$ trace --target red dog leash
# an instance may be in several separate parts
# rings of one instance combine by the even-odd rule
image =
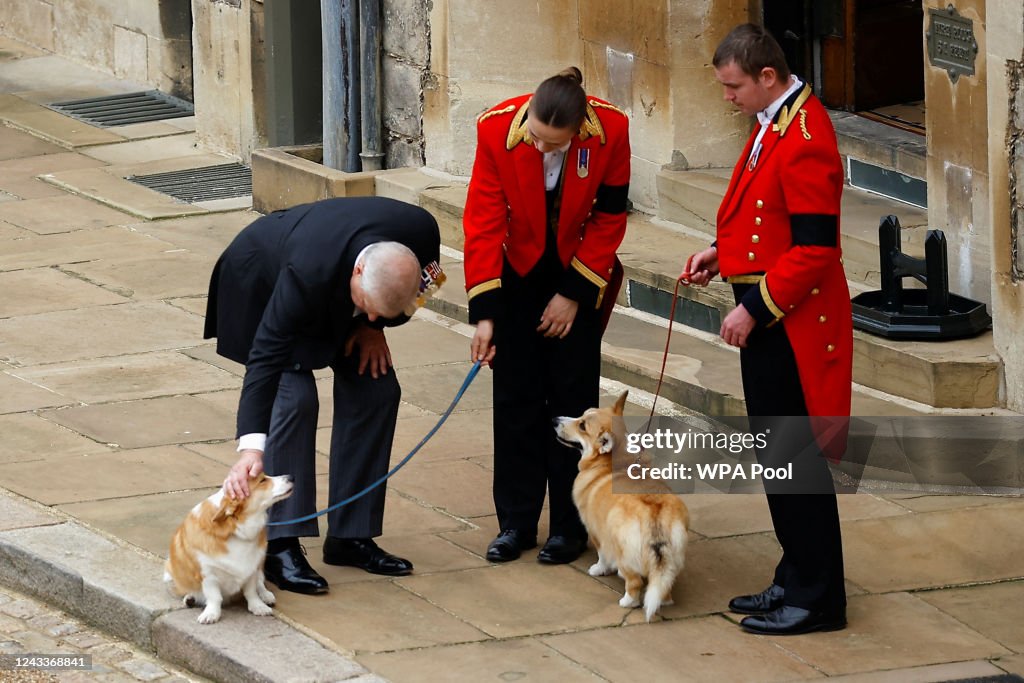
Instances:
[[[671,339],[680,285],[689,286],[690,282],[685,274],[689,272],[693,256],[691,255],[687,261],[682,274],[677,279],[675,285],[668,323],[668,327],[665,346],[658,380],[652,403],[651,411],[645,431],[648,431],[652,420],[655,414],[656,404],[659,397],[665,373],[670,346]]]

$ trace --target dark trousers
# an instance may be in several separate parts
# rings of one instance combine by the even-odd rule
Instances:
[[[396,423],[401,391],[394,368],[375,380],[368,371],[362,375],[357,374],[357,356],[354,352],[352,358],[342,359],[332,366],[334,373],[333,393],[334,407],[330,452],[329,485],[329,503],[340,501],[362,490],[387,472]],[[316,512],[315,448],[319,400],[312,370],[282,373],[274,405],[264,458],[265,471],[270,475],[291,474],[296,482],[292,496],[276,504],[270,511],[270,521],[292,519]],[[386,483],[353,502],[328,513],[328,535],[343,538],[367,538],[382,535]],[[318,524],[315,520],[268,528],[268,538],[318,536]]]
[[[599,311],[579,309],[569,334],[564,339],[546,338],[536,331],[543,311],[554,294],[563,268],[548,256],[529,274],[521,278],[506,264],[502,278],[503,311],[495,321],[496,358],[493,365],[494,427],[494,471],[493,494],[500,528],[536,533],[546,491],[549,496],[550,535],[587,537],[571,497],[572,486],[578,470],[579,452],[556,441],[552,419],[559,416],[579,416],[587,409],[598,405],[599,396],[601,327]]]
[[[774,583],[785,589],[785,604],[808,609],[835,610],[844,608],[846,603],[841,534],[836,498],[827,462],[815,445],[809,421],[791,418],[808,415],[794,354],[782,322],[767,328],[757,328],[748,339],[748,346],[740,351],[743,386],[751,432],[762,432],[769,427],[773,432],[767,449],[757,451],[758,460],[766,466],[778,466],[793,461],[794,483],[785,484],[765,483],[768,503],[776,535],[784,554],[775,570]],[[747,286],[733,286],[738,301]],[[790,415],[788,420],[765,419]],[[793,490],[811,491],[816,493],[797,493]]]

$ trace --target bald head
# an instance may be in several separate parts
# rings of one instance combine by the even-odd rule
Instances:
[[[421,278],[421,267],[415,254],[405,245],[395,242],[379,242],[372,245],[365,250],[354,274],[359,276],[359,284],[353,288],[354,299],[361,295],[362,301],[355,301],[368,314],[373,313],[377,316],[392,318],[398,316],[411,307],[419,293]]]

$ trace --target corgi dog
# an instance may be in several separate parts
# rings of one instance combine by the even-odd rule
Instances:
[[[262,474],[249,479],[250,495],[244,499],[234,499],[222,488],[195,506],[175,532],[171,540],[169,556],[165,564],[164,578],[175,595],[182,597],[185,607],[205,605],[197,621],[202,624],[212,624],[220,619],[222,602],[240,593],[246,598],[248,611],[257,616],[271,615],[275,597],[265,586],[263,568],[267,545],[266,525],[269,507],[292,494],[293,484],[290,475],[270,476]]]
[[[613,471],[613,455],[625,458],[626,436],[622,415],[627,393],[625,391],[612,408],[591,408],[578,418],[560,417],[555,420],[556,436],[562,443],[579,448],[582,452],[572,494],[581,518],[598,553],[598,561],[588,569],[591,576],[609,575],[617,571],[625,582],[625,592],[619,603],[623,608],[640,606],[640,593],[646,579],[647,587],[643,599],[645,617],[648,623],[662,605],[672,604],[672,590],[676,577],[683,568],[689,520],[687,508],[681,499],[658,481],[636,482],[624,473]]]

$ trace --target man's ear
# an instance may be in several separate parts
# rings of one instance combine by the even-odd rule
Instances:
[[[766,88],[772,88],[778,81],[778,74],[774,67],[767,66],[762,69],[759,75],[759,82]]]
[[[600,435],[597,444],[598,444],[600,453],[608,453],[612,451],[614,447],[614,436],[609,432],[605,432]]]

